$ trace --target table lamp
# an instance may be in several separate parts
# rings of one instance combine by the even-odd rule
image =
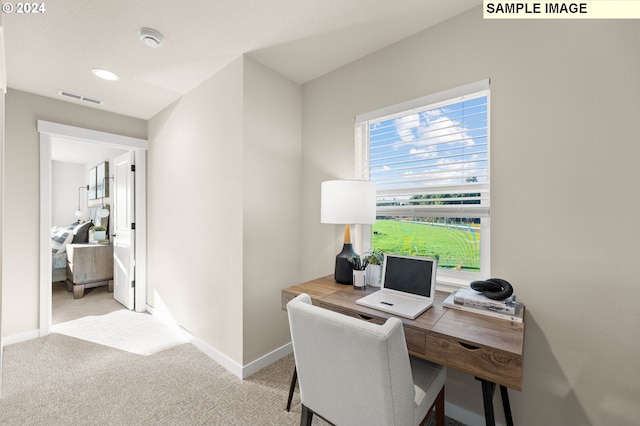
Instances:
[[[322,182],[321,187],[321,223],[330,224],[345,224],[343,249],[336,257],[334,278],[336,282],[344,284],[352,284],[352,269],[348,261],[349,257],[356,255],[351,242],[351,224],[374,224],[376,219],[376,186],[374,182],[354,180],[334,180]]]

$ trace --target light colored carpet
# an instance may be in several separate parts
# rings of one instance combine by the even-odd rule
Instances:
[[[145,356],[57,333],[48,336],[4,347],[2,397],[0,401],[0,425],[88,425],[241,425],[245,426],[298,425],[300,417],[300,403],[298,391],[294,396],[291,412],[286,412],[285,408],[294,362],[293,355],[287,356],[245,380],[240,380],[190,344],[182,344]],[[60,293],[61,299],[72,306],[74,312],[72,316],[58,312],[67,321],[72,321],[84,312],[107,319],[115,317],[91,305],[95,302],[111,311],[112,295],[106,292],[98,297],[98,291],[75,301],[70,294]],[[122,322],[103,323],[103,327],[117,329],[122,326]],[[327,425],[320,418],[314,417],[313,426]],[[447,417],[447,426],[462,426]],[[434,424],[432,416],[428,422],[429,426]],[[174,336],[170,333],[166,338],[170,341]],[[54,313],[60,307],[54,303]]]
[[[143,356],[55,333],[49,336],[5,347],[4,356],[4,373],[3,396],[0,400],[0,425],[198,425],[241,425],[245,426],[298,425],[300,418],[300,403],[298,391],[294,397],[291,412],[285,410],[289,386],[294,365],[293,355],[289,355],[243,381],[233,375],[189,344],[182,344],[149,356]],[[326,426],[322,419],[314,417],[313,426]],[[453,420],[447,419],[447,426],[461,426]],[[432,416],[428,422],[429,426],[434,424]]]
[[[65,283],[52,283],[52,324],[55,324],[80,318],[90,315],[100,315],[123,309],[122,305],[113,299],[113,293],[109,293],[107,286],[98,287],[86,289],[84,297],[79,299],[73,299],[73,292],[68,292]]]
[[[299,422],[300,408],[297,394],[291,414],[285,411],[287,392],[294,360],[289,356],[246,380],[240,380],[189,344],[182,344],[146,357],[58,334],[53,335],[5,347],[3,396],[0,400],[0,425],[294,425]]]
[[[187,339],[179,331],[165,324],[148,314],[138,313],[123,309],[102,315],[84,317],[74,320],[56,324],[52,328],[53,332],[126,351],[147,356],[174,346],[187,343]]]

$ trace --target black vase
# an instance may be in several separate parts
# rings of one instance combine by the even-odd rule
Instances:
[[[351,285],[353,282],[353,278],[352,267],[348,260],[351,256],[357,256],[357,253],[353,250],[353,245],[349,243],[344,243],[342,250],[336,257],[335,269],[334,276],[335,281],[342,284],[347,284]]]

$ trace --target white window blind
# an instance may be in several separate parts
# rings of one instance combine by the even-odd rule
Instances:
[[[489,79],[361,115],[356,117],[356,165],[358,176],[376,183],[377,189],[376,224],[364,233],[362,244],[366,247],[392,253],[438,257],[439,281],[462,286],[479,276],[488,276],[490,267],[490,105]]]
[[[357,130],[363,145],[359,154],[363,161],[360,165],[360,174],[377,184],[377,216],[446,217],[488,217],[490,204],[489,190],[489,93],[486,89],[426,104],[431,99],[425,98],[411,102],[419,105],[407,110],[389,113],[390,109],[380,111],[381,116],[375,117],[375,113],[368,113],[369,119],[357,123]],[[444,92],[433,97],[446,97],[448,93]],[[480,88],[477,84],[467,88],[467,90]],[[488,86],[488,81],[479,84]],[[394,108],[402,108],[402,104]]]

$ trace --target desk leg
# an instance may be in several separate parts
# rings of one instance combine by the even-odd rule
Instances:
[[[504,386],[500,384],[500,388],[502,399],[503,405],[507,426],[512,426],[514,425],[512,417],[508,393],[508,389]]]
[[[482,386],[483,400],[485,415],[485,420],[486,426],[495,426],[495,417],[493,405],[493,397],[496,385],[497,384],[476,377],[476,379],[480,381]],[[508,389],[504,386],[500,384],[501,397],[507,426],[514,426],[510,405],[508,393]]]
[[[485,416],[485,422],[486,426],[495,426],[495,420],[493,404],[493,397],[495,388],[495,384],[491,382],[481,379],[475,378],[481,382],[484,408]]]

